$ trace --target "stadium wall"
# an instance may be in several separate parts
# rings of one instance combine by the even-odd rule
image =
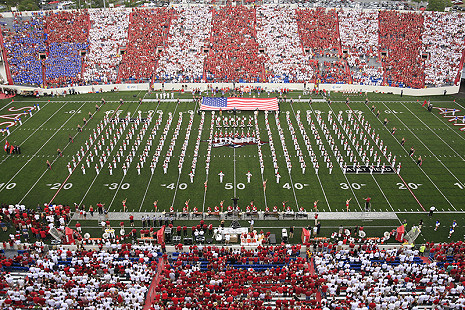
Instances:
[[[361,92],[401,94],[411,96],[429,96],[449,94],[455,94],[459,92],[460,85],[432,88],[417,89],[392,87],[386,86],[356,85],[346,84],[319,84],[317,89],[335,92]],[[178,91],[182,89],[188,92],[194,89],[206,90],[211,86],[220,88],[247,87],[260,87],[265,90],[278,90],[282,89],[297,90],[303,90],[304,86],[310,90],[316,86],[312,83],[305,84],[301,83],[203,83],[153,83],[152,90],[164,90],[169,91],[173,90]],[[49,95],[52,93],[62,95],[65,91],[68,95],[71,88],[78,92],[85,93],[119,91],[140,91],[149,90],[150,83],[142,83],[140,84],[115,84],[71,87],[46,89],[15,85],[5,85],[4,88],[22,90],[26,89],[31,90],[38,91],[40,95]]]

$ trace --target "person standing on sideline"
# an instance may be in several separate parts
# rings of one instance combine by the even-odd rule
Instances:
[[[371,197],[367,196],[369,197],[364,198],[365,202],[365,209],[366,213],[368,211],[370,211]]]
[[[127,198],[122,201],[123,208],[123,212],[126,212],[127,207],[126,204]]]
[[[352,198],[351,198],[347,200],[346,201],[346,209],[348,213],[349,211],[349,204]]]
[[[435,210],[435,206],[433,204],[430,208],[429,213],[429,215],[431,218]]]

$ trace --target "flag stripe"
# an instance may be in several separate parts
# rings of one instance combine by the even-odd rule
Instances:
[[[227,98],[219,98],[203,97],[201,105],[201,110],[230,110],[234,109],[241,110],[253,110],[257,109],[262,110],[279,110],[278,99],[276,98],[237,98],[233,97]]]

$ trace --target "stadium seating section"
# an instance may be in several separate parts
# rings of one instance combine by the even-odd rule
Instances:
[[[257,7],[236,6],[210,7],[206,6],[146,9],[142,8],[132,9],[121,8],[22,14],[18,13],[2,19],[2,34],[12,79],[15,84],[40,85],[51,87],[90,84],[157,82],[285,82],[348,83],[370,85],[384,85],[417,88],[453,85],[457,80],[463,55],[465,34],[462,30],[465,18],[462,14],[427,12],[422,13],[381,10],[328,9],[323,8],[301,9],[266,5]]]

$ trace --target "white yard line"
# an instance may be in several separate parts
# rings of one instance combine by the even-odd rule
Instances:
[[[263,192],[265,205],[265,209],[268,205],[267,204],[266,194],[266,190],[264,186],[263,188]],[[261,173],[261,174],[262,184],[264,184],[264,182],[265,182],[263,173]],[[257,117],[257,121],[256,125],[258,125],[258,115]],[[259,163],[259,167],[260,165],[260,160],[258,157]],[[257,126],[256,128],[255,126],[255,132],[256,130]],[[260,167],[260,172],[261,172],[261,168]],[[260,143],[260,141],[257,142]]]
[[[463,160],[461,161],[465,161],[465,159],[456,151],[445,141],[433,130],[424,122],[407,107],[403,104],[402,105],[414,116],[435,135],[445,144],[459,157]],[[464,138],[455,131],[453,132],[457,133],[463,140]],[[437,117],[436,114],[435,116]],[[449,129],[449,126],[448,127]]]
[[[422,168],[423,167],[418,166],[418,167],[423,173],[431,183],[438,191],[443,197],[450,205],[455,211],[456,209],[452,204],[437,186],[431,179],[427,174]],[[383,125],[382,127],[387,131],[390,133],[389,129],[385,126]],[[400,175],[399,176],[404,184],[406,184],[406,183]],[[408,153],[408,151],[403,147],[402,147],[404,150],[407,155]],[[396,137],[393,136],[394,139],[400,144]],[[379,118],[378,121],[382,124],[381,120]],[[410,130],[405,124],[404,125],[408,130]],[[407,184],[406,186],[408,188],[410,192],[411,191]],[[418,199],[417,202],[419,202]],[[419,203],[420,205],[422,204],[420,203]],[[386,106],[384,103],[383,104]]]
[[[11,103],[15,102],[13,100],[11,101],[3,107],[1,109],[0,107],[0,111],[1,111],[10,105],[11,105]]]
[[[320,187],[322,191],[326,202],[331,213],[332,210],[331,207],[327,198],[327,196],[321,181],[318,174],[316,174],[316,176],[320,185]],[[294,110],[292,103],[290,106],[291,106],[292,112],[295,120],[297,125],[297,120],[295,111]],[[301,132],[300,133],[300,128],[299,128],[295,131],[298,131],[302,137],[302,139],[304,139]],[[296,126],[299,127],[298,125]],[[305,130],[305,125],[304,128]],[[300,143],[299,146],[300,148]]]
[[[373,174],[371,174],[372,177],[378,187],[388,204],[392,211],[395,212],[394,208],[392,206],[389,200],[380,186],[377,181]]]
[[[293,193],[297,209],[298,210],[300,209],[297,198],[295,191],[294,184],[292,177],[292,174],[290,173],[288,168],[286,167],[285,169],[287,170],[289,175],[291,186]],[[276,118],[274,115],[273,119],[274,119],[276,124],[275,128],[277,129],[278,128],[278,124],[276,122]],[[278,132],[278,137],[279,135],[279,130]],[[284,151],[283,149],[283,153],[284,155]],[[285,137],[284,138],[285,140]]]
[[[148,183],[146,187],[146,189],[140,205],[139,212],[141,212],[142,207],[145,201],[146,196],[152,180],[154,174],[151,174],[150,178],[149,179]],[[153,110],[156,112],[158,110],[159,104],[157,104],[157,107]],[[155,125],[156,123],[157,119],[156,121],[155,119]],[[178,180],[179,182],[179,177]]]
[[[171,206],[174,206],[174,204],[176,197],[179,185],[180,177],[181,177],[181,173],[179,173],[178,176],[176,184],[175,191],[173,196],[173,200],[172,201]],[[187,150],[187,149],[189,142],[186,146],[186,152]],[[182,164],[181,171],[182,173],[182,168],[183,166]],[[187,129],[186,131],[186,136],[187,134]],[[190,140],[190,136],[189,139],[187,140]]]
[[[63,127],[76,113],[74,113],[57,129],[59,130],[55,130],[52,136],[43,144],[29,160],[22,166],[8,182],[6,182],[6,184],[10,183],[23,169],[23,168],[27,166],[27,165],[41,150],[41,149],[45,147],[45,146]],[[0,192],[3,191],[4,188],[6,188],[6,186],[1,189],[0,188]]]
[[[147,184],[145,192],[142,200],[140,205],[139,212],[141,212],[142,207],[145,201],[146,196],[150,185],[154,174],[151,174],[148,184]]]
[[[233,185],[233,194],[235,198],[236,196],[236,150],[234,146],[233,149],[233,165],[234,169],[233,180],[234,184]]]
[[[410,128],[395,114],[393,112],[392,116],[393,114],[413,136],[422,144],[445,169],[460,183],[463,184],[444,164],[428,147]],[[383,103],[383,105],[387,108],[386,104]],[[423,123],[424,122],[421,122],[425,125],[427,125]]]
[[[43,126],[57,113],[64,107],[68,104],[67,103],[63,105],[54,113],[44,122],[33,132],[24,140],[20,143],[18,143],[18,145],[22,145],[25,142],[33,135]],[[1,160],[0,165],[4,162],[11,157],[7,157],[2,161]],[[71,115],[74,116],[74,115],[75,114]],[[34,153],[37,154],[37,153],[38,152]]]
[[[116,190],[115,189],[115,194],[114,194],[112,199],[108,207],[107,211],[109,212],[112,205],[117,195],[126,176],[127,175],[123,175],[123,176]],[[142,102],[142,100],[137,106],[135,110],[131,115],[135,114],[139,109],[140,106]],[[97,174],[95,178],[97,178],[100,174],[101,173]],[[129,167],[127,168],[128,172],[126,173],[129,173]],[[143,98],[144,99],[147,93],[146,93]],[[121,135],[121,139],[123,136],[124,135]],[[85,197],[83,197],[82,202],[84,198]],[[115,146],[114,151],[116,148]],[[129,125],[128,128],[129,130]],[[137,136],[136,134],[135,136]],[[87,196],[87,193],[86,194]]]
[[[19,202],[20,203],[23,201],[32,190],[42,178],[49,169],[45,169],[45,170],[43,173],[37,180],[24,196]],[[70,144],[69,140],[68,142],[64,148],[63,147],[62,151],[63,153]],[[54,160],[51,163],[52,167],[56,160],[58,160],[59,156],[56,156]],[[73,116],[81,109],[84,104],[73,114]],[[94,116],[97,111],[92,114],[92,118],[91,118],[92,120]],[[87,126],[88,122],[87,124],[84,126]]]
[[[27,118],[24,122],[23,121],[21,126],[16,126],[15,129],[10,132],[10,134],[12,134],[21,127],[34,116],[37,114],[38,111],[36,111],[36,113],[34,113],[31,117]],[[6,140],[8,138],[6,137],[2,139],[1,138],[0,143]],[[45,108],[46,107],[48,103],[46,104],[41,108]]]
[[[347,175],[343,173],[343,176],[348,184],[354,198],[361,211],[363,211],[363,209],[353,189],[351,185],[352,184],[348,179]],[[312,115],[315,115],[315,112],[311,104],[309,104],[309,106],[312,112]],[[334,116],[337,117],[337,115],[334,111],[330,105],[328,105]],[[336,126],[341,127],[336,118],[334,121],[335,123],[336,121]],[[339,164],[340,163],[336,163],[337,165],[341,170],[342,173],[342,169]],[[317,121],[315,122],[319,124],[319,128],[321,129],[321,125]],[[342,144],[341,147],[342,149]]]

